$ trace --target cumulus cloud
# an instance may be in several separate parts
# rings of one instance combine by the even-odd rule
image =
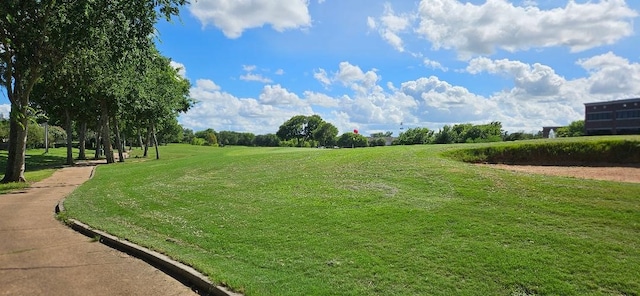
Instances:
[[[196,88],[197,90],[210,91],[217,91],[221,89],[216,83],[211,80],[205,79],[198,79],[196,82]]]
[[[422,0],[419,6],[419,25],[415,32],[430,41],[435,49],[441,48],[457,50],[462,57],[478,54],[493,54],[497,47],[511,52],[533,48],[557,46],[567,46],[574,52],[581,51],[599,46],[613,43],[634,33],[632,20],[638,13],[629,8],[623,0],[601,0],[597,2],[578,3],[571,1],[564,7],[546,10],[530,5],[523,7],[516,6],[505,0],[489,0],[479,5],[453,0]]]
[[[304,101],[280,86],[265,86],[258,99],[250,98],[240,98],[223,91],[215,82],[205,79],[200,79],[190,90],[190,94],[198,103],[185,114],[180,116],[180,121],[183,126],[198,130],[213,128],[217,130],[227,130],[251,132],[260,134],[273,133],[277,132],[277,127],[292,116],[302,114],[309,115],[313,114],[312,109]]]
[[[518,61],[512,61],[507,59],[497,60],[493,60],[483,57],[471,59],[467,68],[468,73],[476,74],[485,71],[494,74],[506,74],[513,78],[517,88],[521,89],[534,96],[545,96],[558,94],[560,88],[565,82],[564,78],[558,76],[551,67],[537,63],[532,66]]]
[[[338,71],[331,76],[324,69],[320,69],[314,72],[314,77],[326,87],[331,86],[334,82],[338,82],[344,86],[352,89],[360,93],[369,93],[380,87],[377,84],[380,78],[376,73],[377,69],[372,69],[366,72],[363,71],[359,66],[353,65],[348,62],[340,62]]]
[[[339,71],[334,75],[334,80],[341,82],[344,86],[348,86],[354,90],[361,93],[366,93],[373,90],[377,88],[377,84],[379,77],[376,73],[377,69],[373,69],[366,72],[362,71],[360,67],[353,65],[348,62],[341,62],[339,65]]]
[[[640,92],[640,63],[631,63],[626,59],[618,56],[611,52],[586,59],[582,59],[576,62],[591,74],[588,80],[590,87],[590,92],[594,94],[617,94],[615,93],[625,94],[628,96],[638,95]]]
[[[640,96],[640,65],[609,52],[604,54],[578,60],[577,64],[585,69],[585,76],[567,79],[557,74],[553,68],[539,63],[529,64],[519,61],[505,59],[495,60],[482,57],[469,60],[466,70],[467,75],[494,75],[512,82],[512,88],[481,95],[461,85],[456,85],[436,76],[422,77],[397,83],[383,82],[375,69],[365,70],[346,61],[338,64],[334,70],[316,72],[327,84],[346,87],[347,93],[334,96],[327,93],[308,90],[298,94],[280,85],[266,85],[256,98],[239,98],[225,92],[211,80],[198,80],[191,90],[191,96],[200,102],[181,119],[181,123],[190,128],[247,131],[258,133],[274,133],[281,124],[292,116],[300,114],[309,115],[319,113],[324,119],[333,123],[343,132],[357,128],[365,134],[381,130],[386,130],[403,122],[405,127],[426,127],[437,130],[446,124],[502,122],[504,129],[512,132],[521,131],[534,132],[545,126],[566,124],[584,117],[584,103],[626,98]]]
[[[324,107],[339,107],[339,100],[336,99],[328,95],[321,93],[309,91],[305,91],[304,96],[309,103],[309,104]]]
[[[431,76],[427,78],[420,78],[416,80],[402,83],[399,91],[403,94],[414,98],[418,104],[419,110],[416,115],[424,121],[437,122],[466,122],[482,120],[486,117],[487,113],[491,113],[497,111],[497,106],[489,100],[481,96],[474,94],[464,87],[452,85],[445,81],[441,81],[438,77]]]
[[[283,88],[279,85],[266,85],[263,90],[259,97],[259,102],[266,105],[283,106],[305,106],[308,104],[302,101],[295,93],[290,93],[287,89]]]
[[[229,38],[239,38],[246,29],[261,27],[268,24],[277,31],[281,32],[288,29],[295,29],[309,27],[311,26],[311,18],[309,14],[307,0],[247,0],[243,1],[229,0],[200,0],[193,1],[189,8],[192,14],[202,23],[203,27],[211,24],[220,29]]]
[[[401,14],[394,13],[390,3],[386,5],[380,18],[367,17],[368,28],[378,30],[381,37],[399,51],[404,51],[404,39],[409,34],[414,34],[429,41],[433,49],[451,49],[457,51],[460,58],[467,59],[477,55],[489,55],[500,49],[512,52],[540,48],[561,46],[567,47],[573,52],[582,51],[604,45],[612,44],[623,38],[633,35],[633,19],[639,14],[626,4],[625,0],[603,0],[580,3],[569,0],[565,6],[548,9],[540,9],[534,1],[525,1],[519,6],[514,5],[510,0],[488,0],[481,4],[458,0],[420,0],[417,11]]]

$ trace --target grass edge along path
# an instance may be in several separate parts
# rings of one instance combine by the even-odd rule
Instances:
[[[463,145],[387,147],[331,150],[286,148],[203,147],[172,145],[161,148],[164,160],[97,168],[96,177],[72,193],[65,203],[69,215],[92,226],[169,255],[198,269],[214,281],[249,295],[365,295],[432,295],[471,294],[510,295],[558,294],[631,295],[640,291],[640,218],[639,185],[514,173],[457,162],[440,156],[442,151],[470,146]]]
[[[13,183],[0,184],[0,194],[5,194],[10,192],[27,188],[32,184],[50,177],[56,169],[64,165],[66,161],[66,148],[50,148],[48,153],[45,153],[45,149],[28,149],[26,152],[25,177],[28,181],[24,183],[13,182]],[[4,150],[0,150],[0,180],[3,176],[6,168],[7,151]],[[74,149],[73,153],[77,156],[77,150]],[[88,155],[91,151],[87,151]]]

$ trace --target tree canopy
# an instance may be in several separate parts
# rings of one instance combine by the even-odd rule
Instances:
[[[115,97],[123,98],[128,89],[122,78],[128,78],[132,67],[140,66],[151,43],[149,38],[154,32],[154,25],[160,16],[167,18],[178,14],[179,6],[186,4],[187,0],[144,0],[138,1],[118,0],[70,1],[0,0],[0,82],[7,91],[7,95],[11,104],[7,166],[2,182],[25,181],[24,176],[28,123],[31,108],[31,96],[35,86],[43,78],[48,84],[45,88],[49,91],[57,87],[65,88],[52,92],[50,96],[41,96],[38,104],[52,112],[71,107],[77,99],[99,100],[101,107],[100,118],[105,139],[109,139],[108,124],[114,114],[111,110],[117,109],[118,103]],[[75,72],[74,68],[83,62],[100,61],[92,67],[77,67],[91,72]],[[73,77],[72,84],[61,85],[55,82],[56,78]],[[56,73],[45,78],[46,73]]]

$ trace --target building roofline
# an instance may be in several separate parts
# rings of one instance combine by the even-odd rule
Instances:
[[[584,103],[585,106],[589,106],[608,105],[614,103],[623,103],[640,102],[640,98],[632,98],[628,99],[616,100],[600,102]]]

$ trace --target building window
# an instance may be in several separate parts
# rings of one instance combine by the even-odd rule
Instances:
[[[640,109],[635,109],[637,110],[629,110],[617,111],[616,114],[616,119],[636,119],[640,118]]]
[[[586,115],[586,120],[589,121],[598,121],[611,120],[612,118],[612,112],[598,112],[596,113],[590,113]]]

